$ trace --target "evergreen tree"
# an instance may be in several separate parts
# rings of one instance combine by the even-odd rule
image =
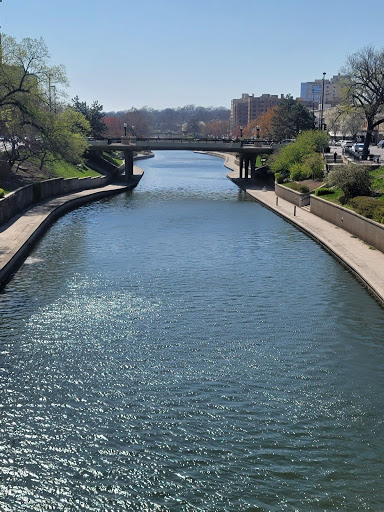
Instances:
[[[313,129],[314,125],[314,116],[308,109],[297,100],[290,95],[287,95],[274,110],[272,121],[273,138],[278,141],[281,140],[295,138],[301,131]]]

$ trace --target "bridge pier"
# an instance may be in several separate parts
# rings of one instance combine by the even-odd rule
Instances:
[[[239,157],[239,178],[242,179],[243,177],[243,172],[244,158],[242,154],[240,154]]]
[[[125,169],[125,180],[126,182],[130,181],[133,175],[133,151],[125,150],[124,149]]]
[[[251,170],[251,179],[252,181],[255,179],[256,171],[256,161],[257,157],[256,155],[252,155],[250,158]]]
[[[244,158],[245,160],[245,176],[244,176],[247,181],[249,178],[249,168],[250,158],[248,154],[246,154]]]
[[[257,155],[244,153],[244,154],[239,155],[239,178],[247,180],[251,177],[252,181],[255,177],[256,171],[256,163]],[[249,172],[249,166],[250,168],[250,175]],[[243,174],[243,169],[244,171],[244,177]]]

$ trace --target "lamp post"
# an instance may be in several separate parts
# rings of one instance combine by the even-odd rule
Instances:
[[[257,139],[260,137],[260,127],[257,123],[256,127]]]
[[[323,130],[323,119],[324,101],[324,89],[325,77],[326,73],[324,72],[323,71],[322,88],[322,101],[321,108],[320,125],[320,130]]]
[[[243,136],[243,127],[241,126],[239,127],[240,131],[240,138],[244,137]]]
[[[132,125],[131,129],[132,127],[132,135],[135,136],[135,132],[134,129],[135,131],[135,126]]]
[[[123,124],[124,130],[124,135],[126,138],[127,132],[127,123],[125,123]]]
[[[313,129],[316,129],[315,115],[314,110],[315,112],[314,103],[314,87],[312,84],[312,107],[313,123]]]

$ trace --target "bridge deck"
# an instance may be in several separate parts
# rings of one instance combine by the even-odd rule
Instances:
[[[246,141],[224,141],[220,140],[178,139],[141,139],[123,138],[121,139],[97,140],[91,141],[89,149],[94,150],[136,151],[134,152],[164,150],[179,150],[202,151],[244,153],[263,154],[272,153],[273,146],[262,145],[259,141],[253,143]]]

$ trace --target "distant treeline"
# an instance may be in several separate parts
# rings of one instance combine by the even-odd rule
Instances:
[[[181,133],[182,132],[194,135],[208,135],[221,136],[227,134],[229,127],[229,122],[230,110],[224,107],[205,107],[190,105],[176,108],[168,108],[161,110],[157,110],[146,106],[140,109],[133,108],[129,110],[116,112],[111,112],[105,113],[105,122],[108,128],[108,135],[113,136],[122,135],[124,128],[124,124],[126,124],[126,130],[128,135],[147,135],[155,133]]]

